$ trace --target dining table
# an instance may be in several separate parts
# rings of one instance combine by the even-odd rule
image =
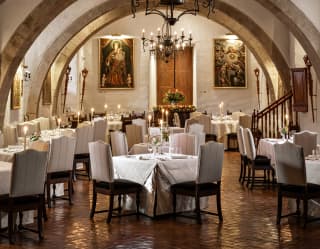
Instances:
[[[227,134],[234,133],[236,133],[239,125],[239,122],[240,121],[231,119],[231,117],[225,117],[221,118],[216,118],[211,120],[211,134],[212,134],[216,135],[217,139],[217,141],[223,143],[225,149],[228,149]]]
[[[172,199],[170,191],[170,186],[173,184],[188,181],[192,181],[196,179],[197,172],[198,158],[195,156],[190,156],[179,154],[172,154],[166,153],[157,155],[149,154],[145,154],[113,157],[113,164],[115,171],[115,177],[123,179],[127,179],[138,183],[142,185],[143,189],[140,195],[140,212],[150,217],[155,217],[161,215],[173,213],[172,204]],[[193,198],[182,196],[178,196],[177,201],[177,211],[189,211],[194,209],[195,205]],[[124,203],[124,208],[127,210],[135,210],[135,201],[134,196],[126,196]],[[202,208],[207,206],[207,198],[201,198],[201,205]]]

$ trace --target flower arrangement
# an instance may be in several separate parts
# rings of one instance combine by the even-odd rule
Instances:
[[[168,105],[159,105],[154,107],[153,106],[153,111],[158,112],[160,112],[162,109],[169,110],[169,111],[174,113],[175,112],[179,113],[180,112],[192,112],[196,111],[196,107],[193,105],[178,105],[174,106]]]
[[[171,91],[169,88],[168,92],[166,92],[163,98],[163,102],[166,103],[175,103],[173,104],[178,103],[184,101],[185,97],[183,93],[179,91],[177,90],[179,89],[175,89],[175,91]]]
[[[288,127],[282,127],[279,132],[280,132],[281,136],[286,137],[287,136],[289,131],[288,132]]]
[[[152,136],[151,138],[150,136],[150,141],[149,141],[151,145],[156,146],[160,146],[161,144],[161,136]]]

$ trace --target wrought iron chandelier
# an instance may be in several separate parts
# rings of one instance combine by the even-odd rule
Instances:
[[[164,20],[162,27],[162,29],[158,28],[157,35],[150,33],[150,38],[146,38],[144,29],[142,35],[142,40],[144,52],[147,47],[148,47],[151,54],[157,53],[166,63],[174,56],[176,51],[181,51],[187,46],[191,46],[192,38],[191,31],[187,37],[186,37],[183,29],[180,36],[176,33],[172,34],[172,27],[183,15],[188,14],[196,15],[200,11],[199,6],[199,0],[193,0],[193,8],[189,9],[186,3],[186,0],[131,0],[131,5],[133,16],[134,18],[137,8],[145,4],[145,15],[149,15],[154,14],[161,16]],[[215,4],[215,0],[202,0],[202,7],[208,9],[208,17],[214,10]],[[185,5],[186,10],[182,11],[179,15],[175,17],[174,14],[175,7],[178,6],[182,7]],[[157,8],[165,8],[165,11],[162,11]]]

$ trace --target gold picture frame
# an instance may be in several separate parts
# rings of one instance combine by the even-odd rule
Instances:
[[[214,39],[213,49],[214,59],[214,88],[247,88],[247,77],[246,73],[247,71],[246,52],[246,48],[244,44],[241,40],[218,39]]]
[[[21,108],[21,103],[22,85],[22,80],[21,76],[17,73],[14,78],[11,90],[11,108],[12,110],[16,110]]]
[[[100,64],[99,73],[99,89],[134,89],[134,69],[133,60],[134,40],[130,38],[126,39],[115,39],[99,38],[99,66]]]

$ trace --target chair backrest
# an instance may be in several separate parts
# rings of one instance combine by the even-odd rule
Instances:
[[[190,118],[192,118],[202,115],[202,113],[197,111],[193,112],[190,113]]]
[[[18,137],[30,136],[36,131],[36,127],[34,123],[30,122],[21,122],[23,123],[18,123],[17,126],[17,131]],[[28,127],[28,129],[25,135],[24,131],[24,127]]]
[[[245,128],[244,131],[244,142],[247,159],[248,157],[251,160],[255,160],[256,156],[256,150],[254,142],[254,139],[251,130],[249,128]]]
[[[48,164],[48,173],[64,171],[71,171],[73,167],[73,162],[76,143],[76,139],[72,137],[61,136],[61,137],[56,138],[52,138],[51,141],[49,157]]]
[[[169,140],[170,147],[175,149],[177,153],[185,154],[186,155],[196,155],[197,148],[196,140],[196,136],[191,134],[183,133],[178,133],[170,135]]]
[[[110,145],[105,143],[102,141],[97,141],[89,143],[90,158],[92,179],[98,181],[109,182],[113,182],[114,180],[114,171],[113,166],[112,155]]]
[[[93,128],[91,125],[87,125],[76,129],[76,143],[75,154],[84,154],[89,153],[88,144],[88,143],[93,141]]]
[[[111,140],[112,154],[114,156],[127,155],[128,153],[128,146],[127,139],[125,133],[124,133],[120,131],[115,131],[110,133]]]
[[[221,181],[222,170],[224,154],[224,145],[221,143],[219,143],[212,141],[200,146],[198,166],[198,169],[196,181],[198,183],[203,183]]]
[[[277,181],[279,183],[297,185],[306,185],[306,173],[304,156],[303,152],[303,148],[299,145],[294,144],[289,142],[286,142],[282,144],[274,144],[275,157]]]
[[[232,120],[239,120],[240,116],[242,116],[246,114],[240,111],[236,111],[238,112],[232,112],[231,116]]]
[[[52,116],[54,117],[50,117],[49,120],[50,125],[50,129],[56,129],[57,127],[57,121],[56,117]]]
[[[18,142],[17,128],[12,126],[6,126],[3,131],[4,131],[4,146],[12,145],[16,145]]]
[[[244,141],[244,133],[242,125],[241,127],[240,125],[237,129],[237,138],[239,150],[240,154],[244,156],[246,155],[246,153]]]
[[[126,125],[126,134],[128,146],[128,150],[129,149],[135,144],[144,142],[143,141],[142,136],[142,127],[138,125],[132,124],[130,125]]]
[[[195,146],[195,155],[198,155],[199,149],[200,151],[200,146],[204,144],[205,144],[206,140],[206,134],[203,132],[194,132],[196,133],[191,132],[188,134],[191,134],[195,136],[196,137]]]
[[[203,133],[204,131],[204,127],[203,125],[198,123],[193,123],[195,124],[191,124],[189,127],[189,131],[187,132],[194,134],[199,133]]]
[[[156,136],[160,136],[161,135],[161,131],[159,127],[149,127],[149,133],[150,137]]]
[[[173,122],[175,127],[181,127],[181,123],[179,115],[177,112],[174,112],[173,116],[174,116]]]
[[[142,135],[141,137],[143,141],[143,137],[147,134],[147,125],[146,120],[141,118],[136,118],[138,119],[132,119],[132,124],[134,124],[142,127]]]
[[[45,178],[47,166],[47,152],[33,150],[31,149],[14,154],[14,159],[13,163],[11,179],[10,196],[15,197],[29,195],[44,194],[44,188]]]
[[[252,119],[251,115],[246,114],[239,117],[239,125],[243,127],[244,128],[250,128],[251,130]]]
[[[40,122],[37,120],[30,120],[32,121],[27,121],[33,124],[34,126],[34,133],[38,134],[42,133],[41,132]]]
[[[198,120],[194,118],[189,118],[191,119],[186,119],[185,124],[185,133],[189,133],[190,126],[193,124],[199,124],[199,121]]]
[[[31,149],[39,151],[44,151],[48,152],[49,150],[49,143],[44,141],[38,140],[36,141],[30,142],[29,147],[29,149]]]
[[[50,128],[50,122],[49,118],[44,117],[40,117],[36,119],[34,119],[34,121],[38,121],[40,124],[40,129],[43,130],[49,130]]]
[[[106,139],[106,138],[107,121],[104,119],[99,118],[101,119],[94,119],[93,122],[93,141],[97,141],[100,140],[105,141]]]
[[[199,122],[201,124],[204,126],[204,132],[207,134],[211,134],[211,120],[210,116],[202,114],[200,115],[195,117]]]
[[[312,154],[312,150],[316,150],[317,146],[317,133],[305,130],[294,134],[293,137],[293,143],[299,145],[301,145],[303,148],[304,156],[310,155]]]
[[[4,135],[0,130],[0,148],[3,148],[4,146]]]

